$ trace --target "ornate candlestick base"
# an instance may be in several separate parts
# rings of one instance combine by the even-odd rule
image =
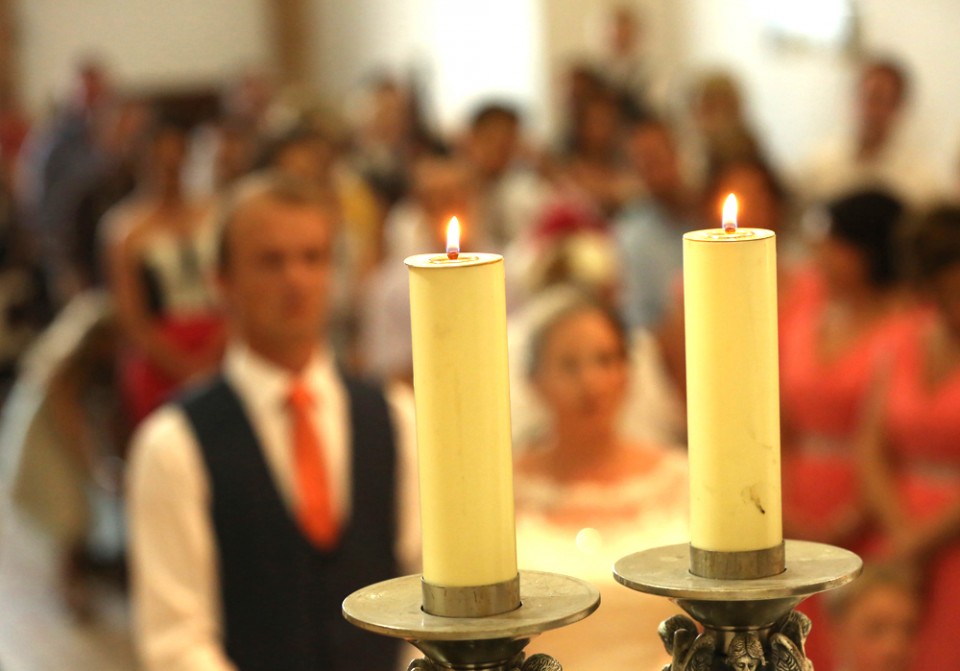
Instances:
[[[520,607],[505,613],[476,617],[448,617],[432,615],[422,609],[421,575],[415,575],[398,578],[371,585],[351,594],[343,603],[343,615],[351,623],[363,629],[379,634],[407,640],[424,653],[427,658],[411,661],[410,669],[438,669],[506,671],[562,668],[557,661],[545,655],[535,655],[525,660],[523,650],[532,638],[542,632],[574,623],[590,615],[599,605],[599,592],[586,582],[568,576],[534,571],[520,571]]]
[[[728,668],[740,671],[771,669],[778,671],[803,671],[813,668],[804,653],[804,642],[810,630],[810,620],[793,608],[810,595],[838,587],[854,579],[862,570],[862,561],[854,553],[828,545],[789,540],[785,544],[785,571],[774,576],[750,579],[716,579],[697,576],[689,571],[689,546],[685,544],[657,548],[624,557],[614,565],[614,578],[631,589],[670,598],[703,627],[702,633],[693,621],[680,614],[661,623],[659,633],[672,660],[669,671],[705,671]]]

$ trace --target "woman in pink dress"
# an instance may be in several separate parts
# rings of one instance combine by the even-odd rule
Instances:
[[[881,524],[881,538],[866,551],[868,556],[902,561],[916,566],[926,582],[926,601],[914,669],[960,669],[960,649],[956,642],[956,609],[960,599],[960,207],[939,207],[924,218],[915,238],[915,262],[922,278],[929,305],[912,314],[885,368],[884,382],[867,418],[862,443],[865,488],[870,509]]]
[[[815,246],[813,267],[795,274],[782,301],[780,330],[783,445],[782,460],[784,532],[787,537],[828,543],[856,549],[862,536],[866,514],[856,469],[855,440],[863,408],[871,388],[877,361],[885,352],[896,328],[900,302],[894,244],[902,210],[900,203],[883,192],[859,192],[829,205],[824,230]],[[818,671],[830,671],[834,668],[820,600],[812,598],[801,607],[815,625],[806,650]]]
[[[853,442],[878,359],[889,345],[901,300],[898,290],[894,243],[903,207],[891,197],[881,192],[863,192],[837,201],[829,207],[825,230],[816,244],[814,268],[797,273],[783,302],[781,324],[781,390],[783,435],[784,523],[787,536],[851,546],[865,517],[856,476]]]

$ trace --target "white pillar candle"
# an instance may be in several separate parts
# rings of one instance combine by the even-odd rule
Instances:
[[[775,234],[763,229],[737,229],[725,215],[724,227],[684,234],[684,281],[689,459],[691,496],[691,546],[708,551],[753,551],[776,547],[782,542],[776,265]]]
[[[423,579],[430,584],[457,587],[487,585],[513,580],[517,575],[503,258],[499,255],[462,253],[452,250],[446,255],[416,255],[405,260],[409,270],[423,549]]]

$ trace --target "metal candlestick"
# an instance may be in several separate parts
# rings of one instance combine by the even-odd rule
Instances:
[[[523,650],[533,637],[545,631],[574,623],[590,615],[599,605],[599,592],[586,582],[563,575],[533,571],[520,571],[519,576],[520,605],[508,611],[490,614],[492,600],[505,603],[496,593],[511,589],[507,585],[457,588],[450,594],[444,594],[436,587],[423,582],[420,574],[402,577],[371,585],[351,594],[343,603],[343,615],[351,623],[367,631],[407,640],[427,656],[410,662],[409,670],[439,671],[444,669],[498,671],[553,671],[562,669],[558,661],[542,653],[526,659]],[[434,608],[462,613],[455,616],[438,615],[425,610],[425,596]]]
[[[811,627],[809,618],[793,609],[808,596],[844,585],[854,579],[862,569],[862,561],[854,553],[832,546],[804,541],[786,541],[783,554],[785,567],[782,572],[764,577],[738,577],[736,566],[743,566],[740,575],[751,576],[756,570],[757,560],[751,553],[730,552],[716,562],[724,576],[719,578],[696,575],[690,569],[691,548],[685,544],[661,547],[626,556],[614,565],[614,578],[622,584],[637,591],[668,597],[694,619],[679,614],[660,623],[659,634],[672,660],[668,671],[705,671],[728,668],[738,671],[812,671],[812,663],[805,657],[804,644]],[[702,624],[702,632],[693,620]]]

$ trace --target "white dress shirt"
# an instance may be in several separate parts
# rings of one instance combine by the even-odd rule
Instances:
[[[129,474],[129,514],[135,638],[144,667],[149,671],[231,671],[236,668],[227,658],[222,645],[222,620],[214,533],[210,512],[210,493],[205,466],[189,422],[179,406],[166,405],[146,420],[133,438]],[[293,508],[296,502],[293,447],[289,439],[291,427],[287,398],[294,376],[264,360],[240,343],[229,346],[223,368],[225,377],[237,393],[260,442],[268,467],[287,505]],[[349,517],[351,479],[349,400],[331,357],[319,349],[301,376],[316,399],[312,420],[319,433],[332,487],[334,512],[342,522]],[[398,529],[396,553],[404,573],[418,570],[420,545],[415,453],[414,410],[410,390],[398,387],[387,390],[386,394],[397,443],[397,501]]]
[[[902,134],[896,132],[876,155],[865,161],[858,156],[858,150],[854,137],[836,138],[821,145],[801,168],[796,180],[796,187],[804,200],[810,202],[826,202],[851,193],[856,190],[870,188],[884,188],[892,191],[909,205],[916,207],[925,206],[944,194],[945,186],[924,156],[908,143]]]

